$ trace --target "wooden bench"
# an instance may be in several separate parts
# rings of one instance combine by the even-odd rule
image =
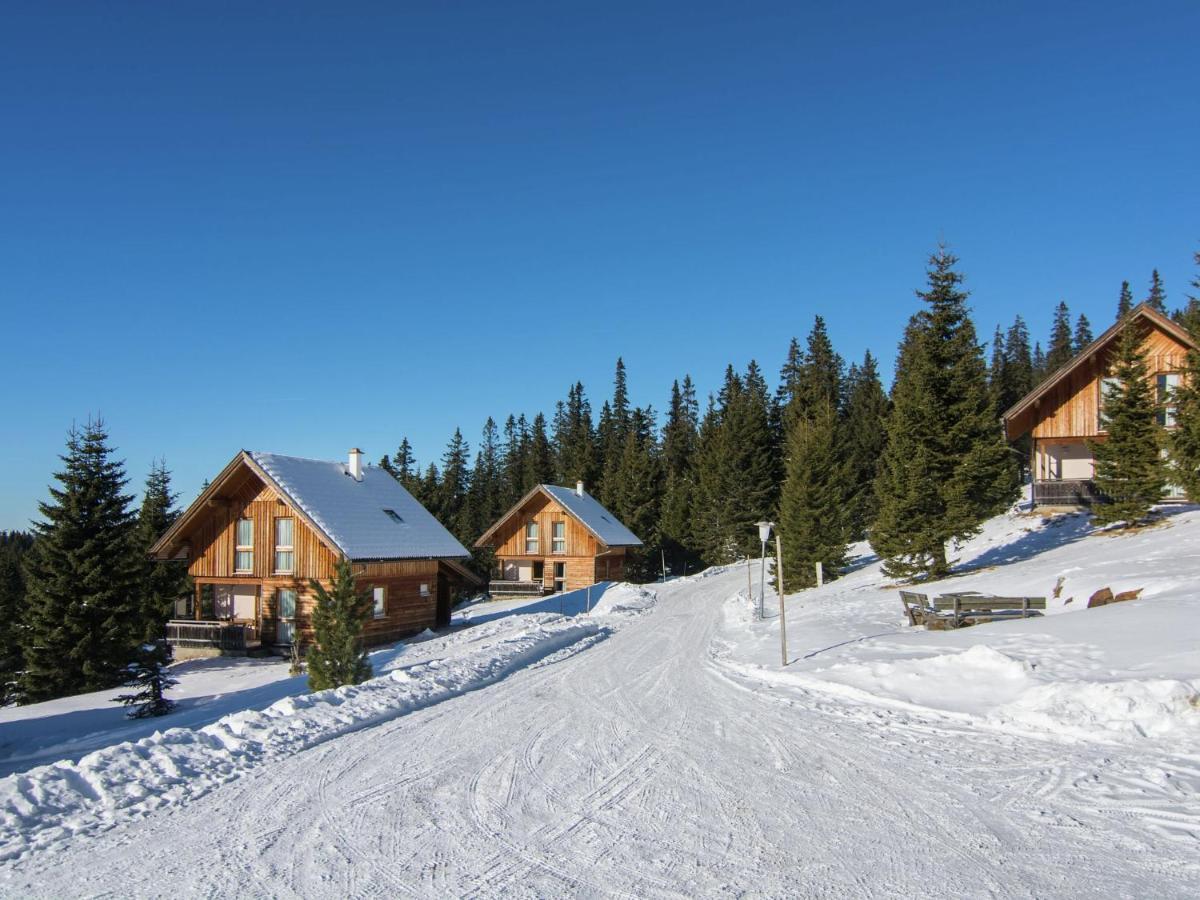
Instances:
[[[1002,597],[980,594],[976,592],[957,592],[940,595],[930,602],[928,595],[909,591],[899,591],[910,624],[934,627],[955,628],[1003,618],[1015,617],[1018,612],[1021,618],[1040,616],[1046,607],[1046,597]]]

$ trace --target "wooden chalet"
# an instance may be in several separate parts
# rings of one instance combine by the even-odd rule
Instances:
[[[352,561],[359,589],[371,591],[374,607],[364,633],[367,644],[383,643],[429,628],[448,624],[454,595],[482,581],[461,564],[470,553],[386,471],[363,463],[361,450],[351,450],[347,464],[241,450],[150,550],[156,560],[185,559],[195,587],[193,595],[177,603],[176,617],[168,623],[168,638],[180,656],[237,653],[263,648],[287,648],[298,639],[307,645],[312,639],[310,619],[315,600],[309,579],[329,584],[341,555]]]
[[[1175,427],[1174,410],[1170,401],[1172,390],[1180,384],[1187,353],[1198,346],[1186,329],[1144,303],[1136,307],[1002,415],[1007,438],[1013,442],[1026,435],[1031,435],[1030,463],[1033,480],[1033,505],[1066,506],[1090,505],[1100,499],[1093,481],[1094,461],[1088,441],[1104,441],[1103,394],[1117,338],[1125,322],[1133,318],[1145,329],[1141,347],[1157,391],[1160,425],[1168,429]],[[1171,485],[1164,499],[1182,499],[1182,490]]]
[[[476,541],[475,548],[494,548],[497,569],[489,583],[489,592],[495,595],[537,595],[578,589],[598,582],[625,578],[626,550],[642,546],[641,540],[584,490],[583,482],[579,482],[574,489],[552,485],[538,485],[531,490]]]

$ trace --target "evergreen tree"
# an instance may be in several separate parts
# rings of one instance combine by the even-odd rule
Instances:
[[[781,372],[781,391],[787,384],[787,389],[782,394],[784,405],[780,416],[785,438],[793,422],[810,414],[827,403],[839,410],[843,399],[844,361],[834,350],[823,318],[817,315],[807,339],[806,349],[797,365],[790,347],[788,360]]]
[[[1171,480],[1185,489],[1188,499],[1194,502],[1200,502],[1200,352],[1189,350],[1181,385],[1174,390],[1175,418],[1176,428],[1168,434],[1171,454]],[[1192,331],[1193,336],[1200,339],[1200,332]]]
[[[527,490],[525,483],[525,473],[530,446],[530,437],[528,425],[524,414],[517,418],[510,414],[506,421],[504,429],[504,451],[501,465],[502,473],[501,506],[505,509],[509,508],[521,498]]]
[[[69,432],[62,470],[54,475],[60,487],[50,487],[50,500],[39,505],[43,520],[34,525],[37,540],[26,558],[26,639],[22,691],[30,703],[118,685],[143,636],[139,597],[144,568],[138,555],[134,517],[129,507],[132,498],[123,492],[127,484],[123,463],[112,460],[103,423],[98,420]]]
[[[538,413],[534,419],[529,441],[529,448],[524,467],[522,495],[537,485],[550,483],[555,477],[555,459],[554,450],[547,435],[546,420],[542,413]]]
[[[474,525],[470,518],[470,512],[466,505],[470,484],[470,447],[461,434],[461,430],[456,428],[443,456],[440,480],[436,486],[437,506],[437,515],[442,524],[463,543],[473,540],[471,533]]]
[[[1097,488],[1109,501],[1093,508],[1093,520],[1099,524],[1122,522],[1132,525],[1145,518],[1162,497],[1166,483],[1166,463],[1161,454],[1161,435],[1157,423],[1157,408],[1146,361],[1140,349],[1145,332],[1136,321],[1127,321],[1118,338],[1110,368],[1111,378],[1104,391],[1102,410],[1106,440],[1090,442],[1095,462],[1094,479]]]
[[[1076,323],[1073,341],[1073,351],[1076,355],[1081,352],[1092,343],[1094,339],[1089,319],[1084,314],[1080,314]]]
[[[826,578],[837,578],[845,564],[847,556],[847,509],[844,501],[846,475],[837,444],[838,418],[833,404],[826,402],[795,422],[789,437],[785,478],[780,502],[779,531],[787,586],[808,587],[815,585],[815,563],[821,561]]]
[[[442,518],[440,505],[441,499],[441,479],[437,465],[431,462],[425,472],[415,484],[416,490],[410,491],[416,499],[444,524],[446,520]]]
[[[1174,319],[1187,329],[1194,338],[1200,341],[1200,296],[1194,295],[1188,295],[1187,304],[1174,314]],[[1190,281],[1190,286],[1200,294],[1200,272]],[[1200,252],[1196,252],[1193,259],[1200,270]]]
[[[1145,302],[1152,308],[1161,313],[1166,313],[1166,294],[1158,270],[1154,269],[1152,273],[1151,285]]]
[[[558,402],[554,424],[554,442],[556,454],[557,476],[559,483],[569,485],[581,480],[586,484],[595,485],[598,470],[596,436],[592,421],[590,404],[586,398],[582,383],[578,382],[569,389],[567,402]]]
[[[25,630],[25,583],[23,573],[22,559],[32,544],[32,537],[23,532],[0,532],[0,622],[5,623],[0,629],[0,707],[21,701],[20,678],[24,665],[22,652]]]
[[[1122,319],[1133,307],[1133,301],[1132,292],[1128,281],[1123,281],[1121,287],[1118,303],[1117,316],[1117,320]]]
[[[174,506],[177,496],[171,489],[171,475],[163,461],[155,461],[148,476],[136,527],[136,544],[143,570],[140,598],[141,639],[144,644],[154,644],[165,636],[165,623],[174,615],[175,601],[189,593],[190,580],[187,573],[186,563],[180,560],[158,561],[150,559],[149,549],[176,520],[180,513]]]
[[[338,562],[330,591],[316,579],[310,581],[316,600],[312,616],[314,642],[309,648],[307,656],[310,688],[315,691],[361,683],[371,677],[372,671],[363,642],[363,631],[372,610],[372,594],[368,591],[359,592],[350,562],[343,556]]]
[[[670,402],[662,435],[662,461],[665,477],[658,530],[660,544],[672,572],[682,573],[699,565],[699,556],[696,551],[691,522],[694,487],[694,474],[693,465],[697,442],[698,408],[694,388],[690,376],[686,376],[682,388],[677,380],[673,383]]]
[[[628,413],[628,427],[620,461],[614,469],[610,511],[643,541],[643,547],[628,556],[627,563],[628,578],[634,581],[652,580],[660,568],[660,544],[658,532],[662,494],[662,463],[654,437],[654,410],[637,408]]]
[[[996,395],[996,413],[997,417],[1034,388],[1034,361],[1030,346],[1028,329],[1021,316],[1017,315],[1005,336],[1002,366],[998,381],[998,387],[993,390]]]
[[[860,366],[852,366],[847,379],[848,387],[847,406],[841,440],[845,463],[844,475],[846,487],[845,508],[846,533],[850,540],[863,540],[871,522],[876,518],[878,506],[873,484],[886,441],[886,421],[889,410],[889,402],[878,375],[876,360],[868,349]]]
[[[992,354],[988,371],[989,383],[997,408],[1003,411],[1003,407],[1000,406],[1000,400],[1003,390],[1005,362],[1005,353],[1004,336],[1001,328],[998,324],[995,329],[992,344]]]
[[[489,416],[482,432],[482,439],[470,480],[467,503],[468,507],[467,515],[469,528],[467,546],[496,521],[505,510],[503,502],[503,489],[498,430],[493,419]]]
[[[1070,361],[1074,354],[1073,347],[1073,338],[1068,307],[1065,302],[1060,302],[1055,311],[1048,351],[1045,360],[1045,374],[1049,375]]]
[[[114,700],[132,708],[126,714],[131,718],[142,718],[162,716],[170,712],[177,704],[165,696],[165,692],[179,683],[167,667],[171,658],[171,650],[164,637],[141,644],[136,650],[134,660],[126,668],[124,686],[134,688],[135,693],[119,695]]]
[[[1047,365],[1047,360],[1039,342],[1035,342],[1031,363],[1033,378],[1035,385],[1043,381],[1049,373]]]
[[[897,362],[886,442],[876,486],[880,512],[869,536],[873,547],[885,561],[883,570],[892,577],[942,577],[949,572],[946,543],[976,534],[982,522],[1017,496],[1016,468],[1002,436],[988,388],[984,358],[971,321],[954,255],[942,247],[930,259],[927,290],[917,295],[928,305],[910,320]]]

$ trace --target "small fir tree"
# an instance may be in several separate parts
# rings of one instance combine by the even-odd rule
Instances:
[[[1151,285],[1145,302],[1152,308],[1161,313],[1166,313],[1166,295],[1162,280],[1157,269],[1152,270]]]
[[[306,654],[310,688],[314,691],[361,683],[371,677],[372,670],[363,642],[363,631],[372,610],[372,597],[369,591],[359,592],[350,562],[343,556],[337,563],[331,590],[315,580],[310,581],[316,600],[312,616],[314,642]]]
[[[185,562],[176,560],[160,561],[149,559],[149,549],[176,520],[180,514],[174,505],[177,495],[171,490],[171,475],[164,461],[156,461],[152,466],[147,480],[136,528],[136,542],[144,571],[140,599],[140,614],[142,622],[142,641],[152,643],[164,637],[165,622],[174,614],[175,602],[190,592],[190,583]]]
[[[130,707],[126,715],[131,718],[144,718],[161,716],[170,712],[177,704],[165,696],[165,692],[178,683],[168,669],[171,658],[171,649],[164,638],[144,643],[137,649],[134,660],[126,668],[124,686],[134,688],[136,692],[118,696],[113,700]]]
[[[847,510],[845,504],[845,469],[839,457],[837,442],[838,425],[836,412],[829,402],[794,422],[787,447],[786,475],[780,500],[779,529],[787,587],[809,587],[815,585],[815,562],[822,562],[825,578],[836,578],[844,567],[847,555]]]
[[[18,702],[21,698],[20,679],[24,666],[22,651],[25,631],[25,586],[22,568],[22,559],[32,543],[32,537],[21,532],[0,532],[0,622],[5,623],[0,629],[0,706]]]
[[[1144,333],[1138,322],[1130,320],[1120,332],[1110,369],[1111,377],[1104,392],[1102,410],[1106,439],[1090,443],[1095,461],[1094,483],[1108,501],[1093,508],[1093,519],[1099,524],[1122,522],[1133,525],[1145,519],[1155,504],[1161,500],[1167,479],[1166,463],[1162,455],[1162,436],[1157,423],[1157,408],[1146,362],[1141,350]]]
[[[1131,289],[1128,281],[1123,281],[1121,287],[1119,295],[1116,320],[1121,320],[1133,307],[1133,298]]]
[[[877,501],[874,485],[878,465],[886,443],[886,422],[890,405],[879,378],[875,357],[867,350],[861,365],[852,366],[847,379],[848,385],[846,413],[841,432],[842,451],[845,459],[846,521],[849,540],[862,540],[877,513]]]
[[[1055,312],[1048,351],[1045,358],[1045,371],[1048,376],[1070,361],[1074,354],[1073,345],[1073,338],[1068,307],[1064,300],[1058,304]]]

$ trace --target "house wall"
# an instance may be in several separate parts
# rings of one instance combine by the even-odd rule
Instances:
[[[497,557],[509,558],[593,557],[603,549],[593,535],[577,520],[565,512],[561,505],[539,492],[532,497],[519,511],[508,518],[491,538]],[[551,554],[551,525],[558,520],[566,523],[566,545],[564,554]],[[525,525],[530,521],[537,521],[539,528],[539,547],[537,553],[525,553]]]
[[[1101,390],[1101,377],[1106,372],[1112,351],[1108,349],[1081,364],[1061,383],[1050,390],[1039,401],[1033,411],[1032,435],[1036,439],[1075,437],[1092,437],[1099,434],[1099,409]],[[1142,344],[1151,375],[1183,371],[1188,349],[1171,335],[1152,325]]]

